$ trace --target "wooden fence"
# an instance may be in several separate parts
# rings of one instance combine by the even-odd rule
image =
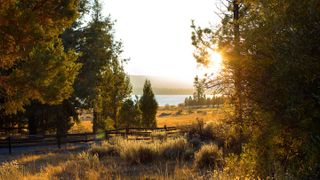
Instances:
[[[95,133],[85,133],[71,134],[67,134],[63,136],[51,135],[37,135],[15,136],[9,136],[0,138],[0,148],[7,148],[10,155],[15,147],[32,147],[45,146],[56,145],[60,149],[62,144],[75,143],[84,143],[96,141],[100,141],[107,140],[112,137],[119,136],[132,140],[148,140],[152,138],[152,133],[157,132],[162,132],[166,136],[170,136],[179,133],[179,129],[175,127],[166,127],[162,128],[129,128],[113,130],[104,131],[104,132],[93,134]]]

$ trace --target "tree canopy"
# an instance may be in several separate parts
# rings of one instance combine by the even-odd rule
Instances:
[[[223,93],[229,95],[235,107],[235,117],[236,123],[249,138],[247,142],[258,153],[257,166],[260,177],[266,177],[271,172],[276,173],[274,164],[280,164],[284,170],[298,176],[311,175],[317,171],[317,161],[319,161],[319,151],[314,148],[320,142],[315,140],[320,135],[319,122],[319,91],[320,73],[319,54],[320,20],[319,1],[315,0],[297,2],[292,0],[277,1],[273,0],[258,0],[242,1],[234,0],[227,5],[230,12],[225,12],[221,27],[215,30],[193,26],[194,31],[192,37],[193,43],[197,49],[195,55],[200,63],[207,63],[209,50],[217,50],[223,55],[225,68],[221,75],[214,79],[209,80],[213,86],[222,86]],[[243,121],[237,121],[240,113]]]
[[[152,90],[151,83],[149,80],[146,80],[144,84],[143,90],[143,94],[141,98],[140,99],[140,108],[142,112],[142,126],[152,128],[156,127],[156,115],[158,107],[158,104],[155,98],[155,96]]]
[[[1,2],[0,7],[0,80],[0,87],[1,111],[7,114],[13,114],[23,110],[25,104],[29,104],[31,100],[37,100],[43,103],[55,104],[60,103],[65,99],[69,97],[73,90],[72,85],[80,67],[76,60],[78,56],[75,52],[71,50],[66,52],[59,37],[62,32],[71,25],[78,15],[77,6],[78,0],[48,1],[43,1],[39,0],[33,1],[17,1],[19,0],[10,1],[6,0]]]

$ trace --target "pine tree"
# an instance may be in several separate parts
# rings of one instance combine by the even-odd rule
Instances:
[[[142,126],[150,128],[153,128],[157,126],[156,119],[156,115],[158,107],[158,104],[155,98],[155,96],[152,90],[151,83],[149,80],[146,80],[144,84],[143,90],[143,94],[140,100],[140,108],[142,112]]]
[[[113,23],[110,18],[104,18],[101,13],[102,9],[100,2],[96,0],[93,3],[91,14],[91,19],[87,25],[71,35],[75,35],[78,43],[72,45],[72,42],[66,38],[66,43],[76,47],[81,56],[77,61],[83,65],[74,84],[74,99],[78,100],[78,105],[84,108],[93,108],[93,132],[96,132],[99,126],[104,126],[102,122],[97,122],[102,120],[99,114],[102,110],[101,88],[100,87],[105,73],[111,69],[109,68],[113,58],[117,57],[121,52],[121,46],[120,42],[115,41],[113,35],[113,28],[112,30]]]
[[[72,91],[72,85],[80,66],[75,62],[78,56],[74,51],[64,51],[59,35],[68,27],[73,23],[78,14],[77,10],[78,0],[60,0],[44,1],[40,0],[32,1],[5,0],[0,2],[0,91],[1,113],[10,114],[14,114],[24,110],[24,106],[33,100],[37,100],[42,103],[55,104],[61,103],[65,99],[69,97]]]
[[[139,105],[138,101],[134,101],[130,99],[126,99],[128,100],[125,100],[119,112],[119,126],[123,128],[138,127],[140,127],[141,123],[142,113],[139,107]]]
[[[193,100],[194,100],[196,105],[204,105],[206,97],[205,94],[205,79],[199,79],[197,75],[194,80],[194,85],[195,91],[193,95]]]
[[[112,62],[108,68],[102,74],[102,80],[99,86],[99,93],[101,97],[101,111],[100,113],[103,121],[110,118],[113,122],[113,126],[116,130],[119,126],[119,111],[123,104],[124,100],[128,98],[131,94],[132,90],[129,77],[125,73],[120,61],[117,58],[112,60]],[[99,127],[103,129],[105,127]]]

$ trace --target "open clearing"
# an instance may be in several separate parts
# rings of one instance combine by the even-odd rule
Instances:
[[[158,110],[156,118],[157,118],[157,126],[160,127],[164,127],[164,125],[169,126],[176,126],[176,127],[188,125],[192,124],[197,122],[197,120],[203,120],[204,122],[213,121],[217,121],[222,120],[225,116],[225,108],[202,108],[194,109],[174,107],[166,108],[161,106]],[[75,124],[70,130],[69,133],[75,133],[92,132],[92,115],[88,114],[85,114],[85,118],[83,118],[79,124]]]

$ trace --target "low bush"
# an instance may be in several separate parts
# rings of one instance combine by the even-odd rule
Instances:
[[[197,143],[197,138],[201,141],[208,142],[216,144],[220,147],[224,147],[227,151],[227,149],[232,150],[237,148],[234,148],[235,145],[236,147],[239,140],[235,137],[237,137],[234,132],[235,132],[231,125],[225,124],[227,123],[222,123],[210,122],[206,124],[201,120],[198,120],[197,123],[193,124],[187,131],[187,136],[188,140],[191,145],[196,145]]]
[[[222,152],[217,145],[213,144],[206,144],[208,145],[203,145],[199,151],[195,153],[195,158],[194,163],[195,167],[200,168],[211,168],[209,169],[221,168],[223,160]]]
[[[23,177],[22,168],[18,163],[17,161],[13,161],[11,162],[5,162],[0,165],[0,180],[10,179],[14,177],[19,179]]]
[[[161,150],[160,151],[160,155],[165,158],[168,159],[177,159],[182,158],[187,147],[187,142],[185,138],[179,137],[181,138],[172,139],[168,140],[160,145]]]
[[[118,155],[119,153],[119,151],[116,146],[112,145],[107,142],[103,142],[102,145],[93,145],[89,150],[90,153],[94,155],[94,154],[98,155],[99,158],[110,155]]]
[[[155,160],[158,156],[158,147],[155,143],[149,144],[143,143],[145,142],[133,141],[123,140],[118,144],[120,153],[120,157],[126,161],[131,164],[140,164],[149,163]]]
[[[183,159],[188,161],[193,159],[194,158],[195,150],[196,149],[188,147],[185,151],[184,154]]]
[[[115,138],[111,139],[110,143],[105,142],[101,145],[95,145],[89,150],[90,154],[97,155],[99,158],[104,156],[111,155],[118,155],[124,160],[130,164],[143,164],[152,162],[158,158],[167,159],[179,159],[183,158],[186,150],[188,146],[187,140],[181,136],[177,138],[164,140],[162,141],[157,140],[150,142],[136,141],[128,140],[121,138]]]
[[[199,150],[202,144],[202,142],[200,138],[198,137],[192,137],[189,141],[189,143],[192,147],[193,148],[197,150]]]

